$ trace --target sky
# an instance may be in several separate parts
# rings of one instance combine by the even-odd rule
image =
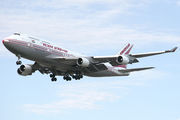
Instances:
[[[0,76],[0,120],[48,120],[50,119],[57,120],[61,119],[66,120],[100,120],[98,119],[108,120],[180,120],[180,62],[180,53],[179,49],[174,53],[172,53],[139,59],[140,62],[128,66],[128,68],[149,67],[156,67],[155,69],[132,73],[127,77],[107,77],[97,78],[85,77],[81,80],[68,82],[63,80],[61,76],[57,76],[58,82],[51,82],[49,75],[43,75],[37,71],[33,75],[24,77],[17,74],[17,70],[19,66],[16,65],[17,57],[11,53],[0,42]],[[22,0],[5,0],[0,2],[0,35],[1,41],[15,32],[20,32],[48,40],[67,49],[87,55],[92,55],[96,56],[105,55],[113,55],[117,53],[125,43],[129,42],[133,44],[132,54],[139,53],[159,51],[172,49],[174,47],[180,47],[180,0],[88,0]],[[22,59],[23,64],[33,64],[33,61]]]

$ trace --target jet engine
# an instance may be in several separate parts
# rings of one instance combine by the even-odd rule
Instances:
[[[118,62],[116,63],[123,65],[127,65],[129,62],[129,58],[125,56],[118,56],[116,61]]]
[[[31,75],[32,73],[32,67],[28,65],[21,65],[19,69],[17,70],[18,74],[24,76]]]
[[[78,58],[76,62],[77,64],[78,65],[84,67],[88,67],[90,63],[88,59],[84,58]]]

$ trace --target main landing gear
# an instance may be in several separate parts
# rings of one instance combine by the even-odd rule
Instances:
[[[19,54],[15,56],[19,57],[18,58],[18,62],[17,60],[16,63],[17,65],[21,65],[23,63],[20,61],[21,57]]]
[[[77,80],[81,80],[79,79],[83,78],[83,74],[82,76],[81,71],[77,71],[76,74],[71,75],[73,79]],[[69,73],[68,73],[62,78],[67,81],[71,81],[71,78]]]
[[[84,77],[83,76],[81,73],[81,71],[77,71],[76,74],[72,74],[66,73],[63,78],[63,79],[67,81],[71,81],[72,79],[72,78],[76,80],[79,80]],[[50,73],[51,80],[52,82],[57,81],[57,78],[56,78],[54,73],[52,73],[51,75]]]
[[[79,80],[84,77],[83,76],[83,74],[82,76],[81,71],[77,71],[75,75],[71,76],[74,78],[72,79]]]
[[[67,81],[71,81],[71,78],[68,72],[63,78],[63,79]]]
[[[56,79],[55,74],[50,74],[51,80],[52,82],[57,81],[57,77]]]

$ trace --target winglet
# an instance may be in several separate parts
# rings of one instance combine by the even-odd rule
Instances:
[[[174,47],[173,49],[165,51],[166,52],[175,52],[178,47]]]

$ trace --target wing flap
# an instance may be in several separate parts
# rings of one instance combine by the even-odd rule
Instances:
[[[88,67],[84,67],[83,69],[83,72],[88,73],[92,72],[96,72],[108,69],[104,64],[93,64]]]
[[[96,56],[92,57],[92,59],[100,63],[102,63],[109,62],[112,66],[116,66],[121,65],[116,62],[116,61],[119,55],[114,55],[112,56]]]

